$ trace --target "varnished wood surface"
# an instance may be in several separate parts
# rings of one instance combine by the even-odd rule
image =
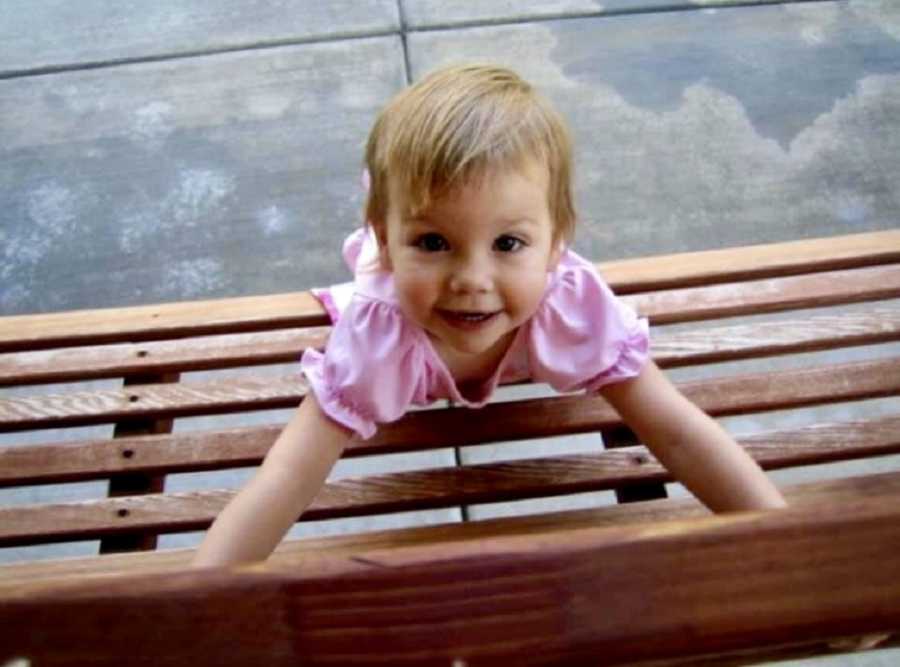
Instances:
[[[108,423],[136,417],[180,417],[293,407],[298,405],[308,390],[308,384],[301,375],[227,380],[204,383],[181,383],[170,385],[136,385],[123,389],[0,399],[0,432]],[[685,384],[682,391],[713,414],[732,414],[826,402],[878,397],[897,392],[900,379],[900,358],[842,364],[832,367],[751,375]],[[601,427],[611,419],[609,410],[597,407],[606,403],[581,396],[563,396],[515,403],[495,403],[485,406],[461,428],[443,430],[436,424],[446,418],[453,419],[453,411],[434,412],[429,417],[436,426],[420,430],[423,438],[441,437],[440,442],[446,442],[446,434],[453,433],[458,441],[537,437],[565,432],[581,432]],[[476,438],[465,435],[470,425],[480,430]],[[571,419],[589,420],[581,426],[573,426]],[[532,414],[518,416],[520,404]],[[484,423],[487,416],[496,420],[493,427]],[[778,383],[786,389],[781,390],[771,385]],[[411,422],[421,422],[422,417],[416,416]]]
[[[307,292],[289,294],[146,306],[0,318],[0,352],[78,345],[173,338],[189,335],[208,335],[327,324],[327,318],[318,302]],[[878,265],[897,260],[900,255],[900,231],[885,231],[815,240],[753,246],[725,251],[709,251],[681,256],[667,256],[597,265],[615,290],[623,294],[645,289],[749,279],[795,274],[807,271]],[[883,286],[869,280],[869,287],[881,290]],[[639,299],[635,303],[643,313],[645,302]],[[892,272],[894,286],[888,290],[896,294],[896,278]],[[652,307],[645,314],[652,315]]]
[[[303,515],[303,521],[435,508],[612,489],[643,482],[668,482],[674,479],[645,447],[625,447],[588,454],[571,455],[348,478],[327,483]],[[0,508],[0,546],[62,540],[89,539],[102,535],[144,531],[163,532],[205,529],[234,496],[234,490],[219,490],[113,498],[106,500]],[[827,424],[743,438],[738,441],[765,470],[872,456],[900,453],[900,415],[877,420]]]
[[[709,516],[710,512],[694,498],[659,500],[529,515],[321,537],[310,537],[285,541],[276,550],[268,563],[279,568],[299,568],[310,553],[348,555],[362,551],[409,545],[480,539],[495,536],[564,532],[576,528],[612,526]],[[14,588],[22,581],[81,579],[86,576],[102,576],[176,570],[188,565],[194,549],[171,549],[149,554],[118,554],[87,558],[74,558],[16,563],[0,565],[0,592]],[[876,497],[884,499],[900,493],[900,473],[883,473],[791,485],[781,488],[791,506],[811,508],[829,503],[840,504]]]
[[[890,266],[828,272],[755,281],[659,291],[626,296],[622,299],[655,325],[704,320],[804,308],[811,308],[892,298],[900,295],[900,266]]]
[[[830,637],[894,629],[900,625],[900,505],[876,497],[828,506],[828,512],[799,508],[616,527],[585,529],[373,550],[341,558],[307,553],[301,569],[269,566],[109,578],[102,583],[36,581],[4,594],[0,624],[15,641],[1,657],[25,654],[43,664],[120,664],[125,654],[163,665],[198,660],[234,666],[262,659],[268,664],[431,664],[462,659],[473,665],[509,661],[539,665],[590,660],[597,664],[616,664],[789,643],[817,642]]]
[[[0,487],[15,484],[64,482],[95,478],[122,472],[185,472],[258,464],[283,426],[275,425],[165,436],[84,441],[0,447]],[[478,444],[485,442],[580,433],[612,427],[622,422],[603,400],[572,396],[490,404],[472,415],[465,408],[429,410],[410,413],[397,422],[385,426],[370,440],[353,439],[343,455],[347,457]],[[900,361],[864,362],[821,369],[746,375],[679,384],[681,390],[710,415],[723,416],[754,410],[773,410],[824,402],[878,397],[900,392]],[[460,414],[468,417],[463,428]],[[753,407],[741,403],[753,400]]]
[[[815,271],[804,274],[757,257],[764,269],[693,285],[691,261],[675,270],[683,279],[674,287],[632,293],[625,298],[655,324],[695,321],[703,324],[659,330],[653,337],[653,356],[662,366],[676,367],[895,341],[900,331],[897,304],[888,300],[900,295],[900,273],[889,263],[893,247],[885,253],[813,262]],[[386,616],[384,632],[408,631],[391,604],[417,585],[418,561],[403,550],[441,549],[440,568],[460,557],[484,576],[501,608],[545,628],[548,616],[530,602],[514,613],[519,590],[546,604],[548,590],[507,576],[552,543],[575,549],[583,532],[609,527],[599,546],[616,558],[649,536],[687,540],[703,531],[710,515],[694,501],[665,501],[566,513],[284,543],[267,567],[271,577],[309,575],[314,584],[356,578]],[[636,446],[584,454],[545,455],[538,458],[337,479],[327,484],[301,519],[309,521],[507,501],[670,481],[671,477],[644,447]],[[8,385],[277,363],[296,359],[307,346],[322,346],[330,330],[320,325],[267,331],[262,319],[224,335],[194,336],[186,318],[175,339],[8,353],[0,356],[0,382]],[[100,479],[123,474],[160,475],[258,464],[281,428],[280,424],[220,431],[0,447],[0,487]],[[289,407],[301,402],[307,388],[299,376],[250,376],[161,386],[133,384],[121,389],[3,397],[0,401],[0,430],[15,431]],[[345,455],[353,457],[621,429],[620,419],[604,401],[575,395],[495,402],[478,411],[453,408],[412,412],[368,441],[353,440]],[[88,539],[152,540],[156,534],[205,529],[235,493],[227,488],[0,508],[0,547]],[[818,651],[827,637],[872,629],[885,618],[857,591],[805,594],[776,609],[776,622],[748,618],[741,640],[724,627],[737,617],[704,613],[711,624],[703,642],[680,644],[665,629],[675,616],[650,621],[666,647],[635,650],[622,626],[611,627],[602,653],[612,661],[692,659],[684,656],[738,649],[799,655]],[[680,383],[682,392],[715,417],[893,396],[900,393],[900,359],[880,357],[865,361],[717,377]],[[70,593],[102,617],[105,601],[116,597],[117,573],[139,585],[147,572],[171,573],[163,587],[181,578],[191,550],[0,567],[0,618],[19,601],[19,612],[46,615],[50,596],[65,606]],[[900,413],[877,418],[822,423],[740,438],[740,443],[766,470],[900,453]],[[882,509],[900,507],[900,473],[891,473],[785,488],[793,512],[805,509],[815,523],[840,517],[871,556],[897,536],[870,527],[893,518]],[[345,650],[360,621],[316,623],[318,610],[300,633],[283,626],[312,664],[342,664],[349,659],[367,664],[369,653],[351,656]],[[528,650],[528,640],[505,642],[490,633],[507,620],[456,615],[468,660],[492,662]],[[715,318],[859,302],[871,304],[837,311],[810,311],[770,320],[715,324]],[[570,635],[540,658],[550,664],[582,660],[583,640]],[[797,605],[822,605],[803,637],[777,630],[798,617]],[[421,651],[408,654],[394,641],[381,652],[395,664],[431,662]],[[424,635],[443,628],[434,615],[445,607],[435,603],[414,632],[419,639],[443,647]],[[242,590],[260,603],[285,604],[278,594],[253,584]],[[771,595],[761,565],[752,575],[767,593],[754,604],[767,609],[785,598]],[[794,529],[773,539],[789,558],[800,557]],[[370,572],[403,570],[405,584],[392,580],[382,589]],[[57,639],[43,633],[45,664],[54,664]],[[830,560],[823,570],[851,575],[859,565]],[[200,607],[205,622],[227,630],[232,622]],[[855,617],[831,615],[834,602],[850,603]],[[235,578],[219,592],[229,600],[242,585]],[[133,614],[151,613],[152,604],[135,606],[118,596]],[[468,639],[477,635],[490,650],[473,653]],[[716,606],[716,590],[707,587],[700,605]],[[712,538],[697,559],[727,546]],[[493,553],[497,539],[522,541]],[[784,570],[774,588],[801,575]],[[477,594],[448,604],[467,606],[480,599]],[[436,592],[427,582],[417,600]],[[665,559],[653,567],[685,567]],[[19,594],[26,581],[35,585],[24,598]],[[845,511],[863,507],[855,522]],[[183,593],[169,587],[169,603]],[[580,624],[587,608],[572,611]],[[200,317],[216,316],[214,303]],[[266,637],[268,646],[279,646],[277,637]],[[706,568],[722,571],[716,558]],[[490,569],[502,560],[507,570]],[[162,627],[155,615],[145,621]]]
[[[311,327],[303,329],[189,338],[177,340],[0,354],[0,385],[44,383],[111,378],[138,373],[183,372],[291,362],[297,362],[307,347],[322,348],[327,343],[330,327]],[[694,332],[681,332],[675,335],[655,331],[651,343],[655,359],[661,367],[726,360],[756,356],[886,342],[900,337],[900,308],[895,304],[875,304],[864,313],[813,315],[775,322],[759,322],[743,325],[719,326],[706,322]],[[672,304],[667,306],[660,300],[642,305],[653,310],[651,321],[691,318],[689,313],[675,308],[676,303],[688,309],[698,294],[693,291],[686,297],[677,292]],[[770,283],[765,306],[772,310],[782,309],[788,296],[780,290],[772,290]],[[862,292],[865,300],[872,298],[875,290],[870,286]],[[739,314],[756,313],[750,306],[740,309]],[[739,304],[739,297],[733,292],[731,301]],[[883,293],[884,285],[876,288]]]

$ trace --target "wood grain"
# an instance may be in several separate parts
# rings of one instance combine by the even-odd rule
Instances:
[[[160,341],[0,354],[0,386],[103,379],[138,373],[186,372],[298,361],[304,349],[325,347],[331,327],[312,327],[305,329],[188,338],[175,341]],[[655,331],[650,335],[654,358],[661,367],[698,363],[705,363],[775,354],[886,342],[900,337],[900,305],[886,303],[874,305],[864,313],[848,313],[812,315],[774,322],[765,321],[742,325],[718,326],[706,324],[692,332],[681,332],[676,335]],[[671,312],[656,310],[655,319],[671,317]],[[690,299],[678,298],[679,306]]]
[[[17,316],[0,318],[0,352],[43,349],[55,347],[147,340],[325,325],[328,321],[323,309],[309,292],[109,309]],[[812,271],[885,264],[900,258],[900,232],[894,230],[824,239],[646,258],[597,265],[616,292],[624,294],[643,290],[787,275]]]
[[[303,329],[295,329],[215,336],[201,336],[168,341],[149,341],[141,343],[127,343],[27,352],[0,354],[0,386],[78,381],[121,377],[138,373],[188,372],[282,363],[298,362],[305,348],[324,348],[331,330],[331,327],[310,327]]]
[[[815,509],[794,508],[775,512],[735,514],[612,528],[590,528],[543,535],[514,536],[374,550],[343,558],[309,553],[302,568],[288,570],[267,566],[108,578],[100,586],[91,581],[36,582],[9,593],[0,607],[0,625],[15,644],[4,646],[4,657],[21,654],[47,666],[76,660],[98,665],[121,664],[124,656],[138,655],[162,665],[198,660],[220,664],[367,664],[420,665],[464,659],[467,664],[549,664],[593,662],[612,664],[744,649],[770,644],[813,642],[848,634],[892,630],[900,626],[900,503],[875,498]]]
[[[860,313],[844,313],[813,315],[773,321],[758,321],[722,326],[704,326],[674,333],[661,329],[651,332],[651,352],[656,363],[664,368],[730,361],[793,353],[798,353],[889,342],[900,338],[900,305],[878,304]]]
[[[0,399],[0,431],[121,421],[130,418],[187,416],[295,407],[307,392],[308,384],[300,375],[281,377],[237,379],[204,383],[180,383],[166,386],[138,385],[122,389]]]
[[[623,300],[656,325],[783,311],[794,309],[820,307],[900,297],[900,264],[843,271],[835,271],[805,275],[673,290],[664,290],[627,296]]]
[[[685,286],[737,281],[886,264],[900,260],[900,230],[884,231],[779,243],[754,245],[735,248],[627,259],[597,265],[600,271],[617,292],[623,294]]]
[[[312,520],[408,511],[612,489],[641,483],[674,481],[666,469],[643,447],[627,447],[591,453],[349,478],[326,483],[301,519]],[[0,508],[0,546],[77,539],[90,539],[94,536],[139,531],[175,532],[206,528],[233,497],[231,489],[173,494],[157,494],[84,502]],[[876,420],[829,424],[739,439],[739,443],[766,469],[772,469],[900,452],[900,416]]]
[[[120,390],[0,399],[0,432],[103,423],[131,417],[185,416],[292,407],[300,403],[308,388],[300,376],[290,376],[165,386],[136,386]],[[587,396],[565,395],[542,399],[492,403],[479,410],[460,408],[411,412],[368,441],[351,444],[381,453],[405,449],[385,443],[385,439],[419,443],[420,449],[586,432],[620,423],[616,413],[602,400]],[[751,374],[685,383],[678,386],[693,401],[715,416],[887,396],[900,392],[900,357],[816,368]]]
[[[267,562],[273,567],[297,570],[310,554],[349,555],[373,549],[488,538],[498,536],[564,533],[572,529],[615,526],[708,516],[710,512],[694,498],[660,500],[622,505],[610,505],[586,509],[559,511],[538,514],[339,535],[286,540],[275,551]],[[0,565],[0,597],[23,582],[121,574],[137,574],[155,571],[175,571],[189,565],[194,549],[172,549],[149,554],[126,554],[15,563]],[[788,485],[780,488],[792,507],[813,508],[828,504],[845,504],[868,498],[890,498],[900,494],[900,471]]]
[[[155,340],[193,335],[230,334],[242,332],[309,326],[321,326],[329,323],[328,315],[309,291],[261,297],[246,297],[140,306],[5,317],[0,320],[0,352],[128,341]]]

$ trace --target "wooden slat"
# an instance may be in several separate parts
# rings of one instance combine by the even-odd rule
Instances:
[[[18,651],[42,665],[76,660],[96,665],[119,664],[134,654],[160,665],[193,661],[220,664],[449,664],[462,659],[478,664],[510,664],[528,656],[528,664],[584,663],[602,657],[607,664],[743,649],[767,644],[798,643],[900,628],[900,505],[877,498],[815,511],[799,509],[717,516],[613,528],[594,528],[538,536],[530,535],[375,550],[344,558],[306,554],[302,567],[259,566],[230,570],[195,571],[78,582],[24,584],[0,605],[0,626],[17,641],[6,652]],[[204,639],[210,626],[216,628],[215,640]]]
[[[667,332],[664,328],[651,333],[651,349],[654,360],[663,368],[668,368],[707,363],[715,363],[783,354],[825,350],[848,346],[868,345],[893,341],[900,337],[900,305],[878,305],[861,312],[829,314],[723,326],[705,326],[689,331]]]
[[[793,309],[819,307],[878,300],[900,296],[900,264],[844,271],[837,271],[748,282],[652,292],[627,296],[623,300],[656,325],[783,311]]]
[[[4,354],[0,355],[0,386],[77,381],[113,378],[140,373],[189,372],[299,361],[303,351],[308,347],[321,348],[326,344],[331,327],[311,327],[304,329],[298,329],[218,336],[205,336],[169,341],[155,341]]]
[[[0,319],[0,352],[4,352],[128,341],[140,341],[214,334],[224,334],[327,324],[327,318],[318,302],[307,292],[288,294],[135,307],[9,317]],[[878,265],[900,260],[900,231],[887,231],[814,240],[640,259],[597,265],[615,290],[623,294],[646,289],[794,274],[809,271]]]
[[[612,489],[629,484],[673,481],[670,473],[643,447],[627,447],[594,453],[349,478],[326,484],[303,515],[303,521],[435,508]],[[236,493],[230,489],[172,494],[159,494],[94,501],[0,508],[0,546],[77,539],[90,539],[100,535],[140,530],[164,532],[194,530],[206,528]],[[900,416],[868,421],[826,424],[802,429],[764,434],[738,440],[766,470],[900,452]]]
[[[308,385],[301,375],[283,377],[236,379],[205,383],[181,383],[164,386],[149,385],[129,387],[125,389],[41,396],[31,396],[0,399],[0,431],[79,425],[120,421],[129,418],[190,416],[282,408],[296,406],[306,393]]]
[[[140,472],[148,474],[191,472],[258,465],[283,428],[283,424],[156,436],[47,443],[35,445],[16,445],[0,448],[0,488],[14,485],[60,483],[106,478],[113,474],[128,472]],[[349,448],[343,456],[352,456],[357,450]]]
[[[0,355],[0,386],[8,385],[79,381],[119,377],[136,373],[184,372],[278,363],[296,362],[307,347],[324,347],[331,327],[314,327],[306,329],[191,338],[175,341],[163,341],[4,354]],[[736,326],[714,328],[707,325],[692,336],[681,332],[675,340],[665,333],[654,332],[651,337],[656,361],[662,366],[689,363],[703,363],[771,354],[885,342],[900,337],[900,306],[880,303],[863,313],[833,314]],[[672,316],[672,310],[661,310],[657,302],[655,320]],[[679,306],[697,299],[692,291],[692,299],[676,298]],[[782,293],[769,290],[767,294],[775,300]],[[708,301],[701,296],[699,303]]]
[[[616,412],[603,400],[577,395],[492,403],[477,411],[462,408],[413,411],[394,423],[383,427],[371,440],[354,440],[350,447],[368,453],[384,453],[589,432],[621,423]],[[271,402],[270,407],[290,407],[298,404],[306,390],[300,378],[273,378],[269,380],[241,381],[232,384],[186,385],[171,388],[143,387],[136,402],[128,402],[129,392],[109,391],[41,400],[0,399],[0,430],[13,431],[36,427],[96,423],[122,418],[119,412],[109,410],[109,402],[134,415],[181,415],[253,408]],[[900,357],[816,368],[744,375],[682,383],[680,389],[710,415],[721,416],[887,396],[900,393]],[[16,466],[26,476],[52,464],[54,457],[15,453],[18,447],[0,448],[3,457],[19,457]],[[193,459],[205,462],[219,460],[215,455],[197,456]],[[239,432],[238,438],[253,437],[251,433]],[[113,461],[123,456],[122,451],[114,452]],[[32,465],[26,467],[25,456],[32,457]],[[84,412],[96,405],[94,414]],[[194,449],[203,446],[191,440]],[[74,450],[57,450],[72,455]],[[127,459],[135,464],[138,456]],[[224,443],[228,435],[216,440]]]
[[[126,390],[0,400],[0,431],[101,423],[120,420],[129,416],[184,416],[296,406],[307,392],[307,385],[300,376],[291,376],[166,386],[135,386]],[[746,375],[684,384],[682,388],[686,395],[712,414],[734,414],[801,406],[810,404],[886,396],[900,391],[900,357],[845,364],[831,367]],[[589,431],[617,422],[616,414],[601,400],[586,400],[580,395],[494,404],[474,413],[462,407],[468,418],[462,428],[457,410],[435,410],[427,414],[431,429],[420,428],[422,416],[406,419],[407,430],[421,438],[436,437],[435,445],[446,446],[449,433],[458,443],[471,443]],[[467,437],[470,428],[476,433]]]
[[[707,284],[820,271],[828,271],[896,262],[900,259],[900,229],[887,231],[839,236],[774,244],[764,244],[718,250],[635,258],[596,265],[601,272],[618,293],[622,294],[691,285]]]
[[[707,516],[711,513],[695,497],[552,512],[541,514],[367,532],[363,533],[285,540],[275,551],[268,562],[286,567],[301,566],[300,561],[309,553],[350,555],[364,550],[501,536],[564,532],[582,528],[626,525]],[[75,558],[0,564],[0,599],[6,589],[16,588],[23,582],[95,575],[105,576],[117,573],[137,574],[158,571],[175,571],[189,564],[194,549],[171,549],[149,554],[106,555],[102,557]],[[780,489],[792,507],[813,508],[826,504],[843,505],[867,498],[900,496],[900,471],[789,485]]]
[[[0,352],[128,341],[155,340],[191,336],[234,333],[324,325],[329,323],[328,315],[309,291],[286,294],[115,308],[5,317],[0,320]]]

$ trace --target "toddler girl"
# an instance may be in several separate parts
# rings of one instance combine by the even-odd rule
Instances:
[[[398,420],[412,405],[426,405],[441,397],[475,409],[485,404],[498,384],[531,378],[563,392],[582,391],[605,398],[666,467],[714,511],[783,507],[784,499],[752,459],[717,424],[682,396],[649,359],[647,323],[616,298],[590,263],[569,249],[575,222],[570,180],[571,154],[567,129],[558,114],[512,71],[490,66],[460,66],[439,70],[398,95],[381,113],[370,134],[366,154],[369,189],[365,226],[344,243],[344,257],[356,276],[353,283],[315,292],[335,324],[325,352],[306,350],[301,364],[311,390],[265,458],[258,473],[217,518],[196,555],[195,565],[219,565],[265,560],[316,494],[351,437],[370,438],[380,424]]]

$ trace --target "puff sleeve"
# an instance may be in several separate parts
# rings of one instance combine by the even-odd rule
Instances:
[[[398,310],[390,304],[355,296],[335,325],[324,352],[307,348],[301,360],[302,370],[323,411],[331,418],[367,439],[376,433],[376,424],[394,421],[404,414],[414,399],[423,392],[422,353],[409,324]]]
[[[530,325],[529,340],[529,359],[532,375],[536,381],[548,383],[559,392],[584,390],[592,392],[607,384],[637,376],[646,362],[649,352],[648,322],[638,317],[632,309],[616,297],[589,262],[570,252],[558,270]]]

